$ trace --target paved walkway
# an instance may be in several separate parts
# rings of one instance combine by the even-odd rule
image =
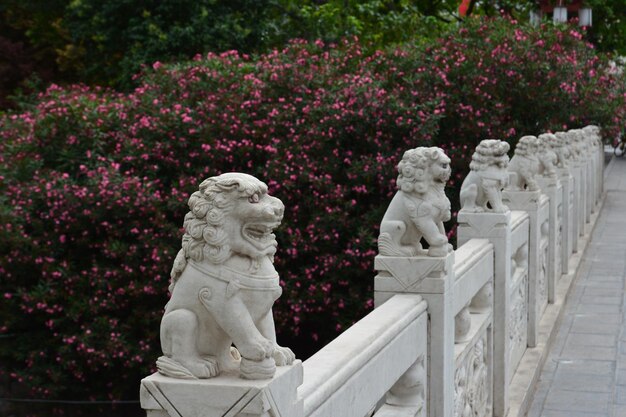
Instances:
[[[614,161],[606,180],[605,189],[607,193],[605,204],[582,262],[579,277],[574,282],[566,305],[562,322],[541,374],[533,402],[527,417],[626,417],[626,297],[624,291],[626,276],[626,157]]]

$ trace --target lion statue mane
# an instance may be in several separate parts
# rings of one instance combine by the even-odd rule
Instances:
[[[537,156],[538,148],[538,139],[534,136],[529,135],[520,138],[515,149],[513,157],[509,163],[507,170],[511,173],[509,183],[507,190],[516,191],[536,191],[540,189],[535,177],[539,172],[540,168],[540,163]]]
[[[291,350],[277,345],[272,310],[273,303],[282,292],[273,262],[277,244],[273,230],[278,227],[283,217],[284,207],[280,200],[269,195],[265,184],[252,176],[240,173],[227,173],[204,180],[188,200],[190,211],[185,215],[182,247],[175,259],[171,274],[170,297],[161,324],[161,344],[164,355],[157,360],[158,371],[167,376],[178,378],[210,378],[225,372],[239,372],[241,377],[251,379],[272,378],[276,365],[290,365],[296,358]]]
[[[481,141],[474,151],[470,165],[470,172],[463,181],[460,192],[461,210],[468,212],[507,212],[509,208],[502,203],[502,190],[508,183],[508,174],[507,169],[509,158],[507,153],[510,148],[509,143],[496,139],[486,139]]]
[[[451,206],[443,188],[451,175],[450,160],[441,148],[433,147],[419,147],[405,152],[398,166],[397,191],[382,219],[378,241],[379,254],[386,256],[399,256],[403,257],[420,256],[444,256],[453,249],[449,244],[443,223],[451,218]],[[424,250],[421,243],[422,238],[429,244],[428,252]]]

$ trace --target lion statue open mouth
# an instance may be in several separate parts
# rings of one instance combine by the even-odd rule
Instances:
[[[240,376],[250,379],[264,379],[273,377],[277,365],[289,365],[296,359],[291,350],[277,345],[271,307],[282,291],[272,260],[278,246],[273,230],[280,225],[284,211],[283,202],[267,193],[267,186],[256,178],[243,173],[228,173],[206,179],[189,199],[189,211],[185,217],[182,247],[174,262],[170,287],[171,296],[161,323],[161,344],[164,355],[156,361],[159,372],[170,377],[183,378],[211,378],[223,372],[239,370]]]

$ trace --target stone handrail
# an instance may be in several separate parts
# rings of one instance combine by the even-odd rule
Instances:
[[[426,366],[426,346],[427,330],[426,302],[418,295],[397,295],[382,306],[369,314],[303,363],[304,371],[304,384],[297,390],[304,403],[304,416],[331,416],[360,417],[371,411],[407,370],[419,360],[422,367]],[[417,397],[415,405],[418,410],[424,406],[423,393],[421,399]],[[424,370],[421,376],[422,391],[426,383],[426,374]]]
[[[509,167],[508,143],[492,139],[482,141],[473,156],[471,170],[461,189],[456,251],[448,243],[443,223],[450,218],[450,204],[442,190],[450,175],[449,159],[440,148],[417,148],[406,152],[398,167],[398,191],[381,222],[378,255],[375,259],[375,310],[303,363],[293,359],[290,349],[276,345],[267,299],[260,312],[264,322],[254,322],[257,313],[253,294],[256,289],[276,293],[277,276],[270,263],[232,261],[221,272],[217,260],[202,261],[184,238],[182,256],[174,265],[172,286],[197,295],[182,304],[176,288],[167,311],[176,313],[166,318],[164,355],[157,364],[161,373],[142,379],[141,402],[149,417],[245,416],[322,417],[372,416],[383,417],[523,416],[555,330],[560,311],[603,200],[603,152],[598,128],[592,127],[522,138]],[[238,174],[210,180],[226,182],[225,191],[236,180],[251,203],[264,203],[272,219],[256,221],[248,233],[258,240],[272,243],[270,233],[282,217],[282,204],[266,194],[266,187],[256,179]],[[185,310],[211,313],[196,319],[208,320],[209,334],[219,334],[224,324],[225,340],[215,345],[231,356],[203,356],[207,336],[183,330],[187,319],[193,318]],[[193,228],[203,227],[204,204],[212,205],[210,192],[221,192],[208,180],[210,190],[196,195],[189,222],[190,237],[206,235]],[[238,305],[225,313],[215,310],[215,293]],[[250,315],[249,328],[232,321],[233,314]],[[198,351],[186,348],[182,336],[198,342]],[[216,284],[202,284],[204,275],[218,277]],[[263,255],[271,259],[274,246],[268,245]],[[251,264],[256,266],[252,273],[243,270]]]

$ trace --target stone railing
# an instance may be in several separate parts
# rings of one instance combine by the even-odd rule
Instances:
[[[584,129],[521,138],[509,164],[507,142],[485,139],[476,149],[460,195],[462,207],[458,214],[457,251],[448,244],[443,223],[450,218],[450,205],[443,188],[450,175],[450,160],[439,148],[418,148],[407,151],[398,166],[398,191],[382,220],[375,264],[375,309],[302,364],[287,348],[276,345],[270,307],[280,293],[272,260],[276,244],[270,229],[279,225],[284,207],[258,179],[241,174],[226,174],[206,180],[190,200],[190,214],[186,215],[184,244],[172,270],[172,297],[164,315],[161,332],[164,355],[157,363],[159,371],[141,381],[141,402],[149,417],[243,416],[324,417],[399,416],[444,417],[524,415],[555,330],[556,323],[602,201],[604,160],[598,128],[591,126]],[[219,221],[242,228],[241,236],[253,243],[231,241],[226,256],[215,244],[222,239]],[[216,213],[228,199],[233,205],[251,203],[250,208]],[[238,220],[234,214],[243,212],[252,217]]]

